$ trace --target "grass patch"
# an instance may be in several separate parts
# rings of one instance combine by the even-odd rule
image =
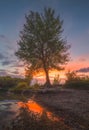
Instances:
[[[67,83],[63,86],[66,88],[78,89],[85,90],[89,90],[89,83],[81,81],[72,81]]]

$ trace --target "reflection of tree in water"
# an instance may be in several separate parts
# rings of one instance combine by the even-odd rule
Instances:
[[[70,130],[69,128],[62,123],[61,123],[57,121],[50,120],[47,116],[47,114],[44,110],[42,114],[43,115],[38,116],[40,115],[37,113],[34,114],[31,110],[30,112],[29,109],[26,105],[26,107],[22,107],[20,110],[19,115],[11,122],[10,126],[2,128],[4,129],[2,130]]]

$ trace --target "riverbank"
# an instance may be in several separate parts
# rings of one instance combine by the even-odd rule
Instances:
[[[58,116],[62,117],[64,120],[65,124],[69,125],[70,126],[75,130],[88,130],[89,128],[89,91],[87,90],[81,90],[65,89],[61,89],[60,91],[56,91],[51,93],[50,92],[44,93],[39,93],[35,96],[35,100],[39,103]]]

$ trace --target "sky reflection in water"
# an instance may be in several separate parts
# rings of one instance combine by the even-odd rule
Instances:
[[[45,112],[47,116],[50,120],[59,121],[63,121],[63,118],[59,118],[53,115],[53,113],[48,111],[43,107],[36,102],[32,100],[30,100],[26,103],[22,102],[18,102],[18,105],[21,107],[26,107],[27,106],[28,107],[30,111],[34,112],[34,114],[37,113],[39,114],[40,117],[44,111]]]

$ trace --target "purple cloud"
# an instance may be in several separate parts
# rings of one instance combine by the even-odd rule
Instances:
[[[82,68],[76,71],[77,72],[88,73],[89,71],[89,67],[85,68]]]
[[[14,70],[16,71],[11,72],[12,74],[19,75],[19,71],[18,70]]]
[[[17,62],[15,63],[10,67],[18,67],[19,68],[24,66],[24,63]]]
[[[0,76],[4,76],[9,75],[7,70],[1,69],[0,70]]]
[[[7,60],[9,59],[3,61],[0,63],[4,66],[10,65],[16,61],[11,60]]]
[[[24,76],[21,76],[18,71],[19,70],[16,70],[12,72],[7,70],[1,69],[0,70],[0,76],[10,76],[14,78],[14,77],[19,78],[24,78]]]
[[[6,58],[1,52],[0,55],[0,60],[6,59]]]

